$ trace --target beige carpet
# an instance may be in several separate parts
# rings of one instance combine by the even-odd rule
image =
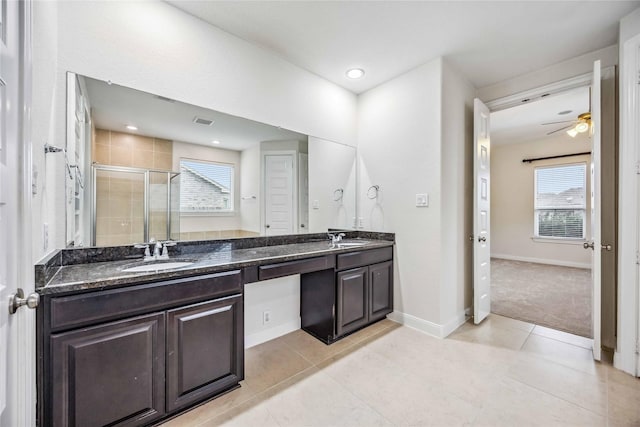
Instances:
[[[591,270],[491,258],[491,311],[497,314],[552,328],[590,338],[592,337],[591,318]]]

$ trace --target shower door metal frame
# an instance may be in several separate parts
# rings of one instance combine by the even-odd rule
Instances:
[[[171,178],[181,173],[177,172],[164,170],[137,168],[121,166],[115,166],[96,164],[92,164],[92,192],[91,215],[91,246],[96,246],[97,216],[97,175],[98,171],[133,173],[143,174],[144,178],[143,217],[143,236],[144,242],[149,242],[149,190],[150,182],[149,177],[150,173],[159,173],[167,175],[167,236],[166,240],[170,240],[171,234]]]

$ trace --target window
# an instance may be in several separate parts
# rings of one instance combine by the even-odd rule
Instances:
[[[535,199],[534,203],[535,215],[535,237],[579,239],[585,238],[586,209],[586,164],[577,164],[535,168]]]
[[[227,164],[181,159],[180,164],[180,211],[186,213],[232,212],[234,208],[234,193],[233,188],[234,166]]]

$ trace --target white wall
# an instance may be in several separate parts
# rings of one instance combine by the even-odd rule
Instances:
[[[173,171],[180,171],[180,159],[194,159],[198,160],[231,164],[234,165],[234,214],[180,214],[180,232],[192,232],[216,230],[236,230],[240,229],[241,223],[241,217],[238,211],[240,207],[241,153],[238,151],[221,149],[195,144],[177,141],[173,141]]]
[[[240,206],[241,228],[243,230],[261,233],[260,222],[261,190],[261,166],[260,147],[257,143],[255,146],[242,151],[240,161],[241,166],[240,183]],[[255,199],[250,197],[255,195]]]
[[[355,145],[356,95],[285,61],[273,54],[218,29],[165,3],[158,1],[132,2],[95,1],[91,2],[34,2],[34,96],[33,127],[34,152],[39,154],[45,141],[62,144],[64,140],[65,72],[71,71],[189,103],[332,140]],[[53,194],[63,182],[61,164],[56,164],[51,171],[62,176],[49,179],[50,187],[42,204],[46,209],[34,210],[34,248],[42,249],[40,225],[47,220],[52,224],[50,249],[64,245],[64,213],[63,198]],[[42,157],[35,156],[35,165],[44,177],[44,163]],[[37,250],[36,259],[45,253]]]
[[[470,229],[472,105],[475,88],[443,59],[439,58],[410,71],[361,95],[359,101],[358,151],[360,158],[360,214],[365,220],[365,228],[396,233],[396,250],[394,266],[395,307],[392,318],[436,336],[446,336],[465,320],[465,308],[469,307],[471,299],[470,249],[467,237]],[[428,193],[429,207],[415,207],[416,193]],[[380,186],[379,198],[371,201],[366,195],[366,189],[373,184]]]
[[[298,329],[301,325],[300,312],[300,275],[295,275],[282,278],[258,282],[245,285],[244,303],[245,317],[245,347],[248,348]],[[270,311],[271,322],[263,325],[263,315],[264,311]]]
[[[443,335],[448,335],[465,321],[465,309],[470,308],[472,304],[472,246],[467,237],[472,233],[473,187],[473,102],[475,89],[467,79],[443,60],[442,85],[442,149],[441,156],[442,167],[441,246],[443,263],[440,302],[440,322],[443,326]]]
[[[585,135],[573,139],[564,134],[540,140],[499,145],[492,145],[491,162],[491,230],[492,238],[491,251],[493,257],[587,268],[591,266],[591,253],[583,249],[582,242],[555,242],[551,240],[533,239],[534,231],[534,171],[536,167],[584,162],[588,165],[590,161],[590,155],[540,161],[532,163],[523,163],[522,159],[591,151],[589,138]],[[590,197],[587,197],[586,239],[590,237]],[[586,173],[587,183],[586,194],[590,195],[590,174]]]
[[[308,145],[309,159],[309,232],[316,233],[326,232],[330,228],[353,228],[353,222],[356,215],[356,148],[349,146],[343,145],[310,136]],[[335,191],[340,188],[344,190],[341,200],[335,201]],[[313,207],[316,201],[318,208]]]

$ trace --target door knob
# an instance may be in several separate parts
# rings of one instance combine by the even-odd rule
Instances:
[[[24,291],[20,288],[18,288],[15,294],[11,295],[9,299],[9,313],[14,314],[20,307],[25,305],[30,308],[33,309],[37,307],[39,303],[40,295],[37,293],[32,293],[26,298],[24,298]]]
[[[486,240],[487,240],[485,236],[479,236],[478,239],[479,242],[486,242]]]
[[[604,250],[608,251],[612,251],[612,245],[607,244],[603,244],[602,243],[601,248]]]
[[[270,226],[271,225],[267,224],[266,223],[265,228],[270,228]]]
[[[586,249],[594,249],[594,242],[584,242],[583,244],[583,248]]]

